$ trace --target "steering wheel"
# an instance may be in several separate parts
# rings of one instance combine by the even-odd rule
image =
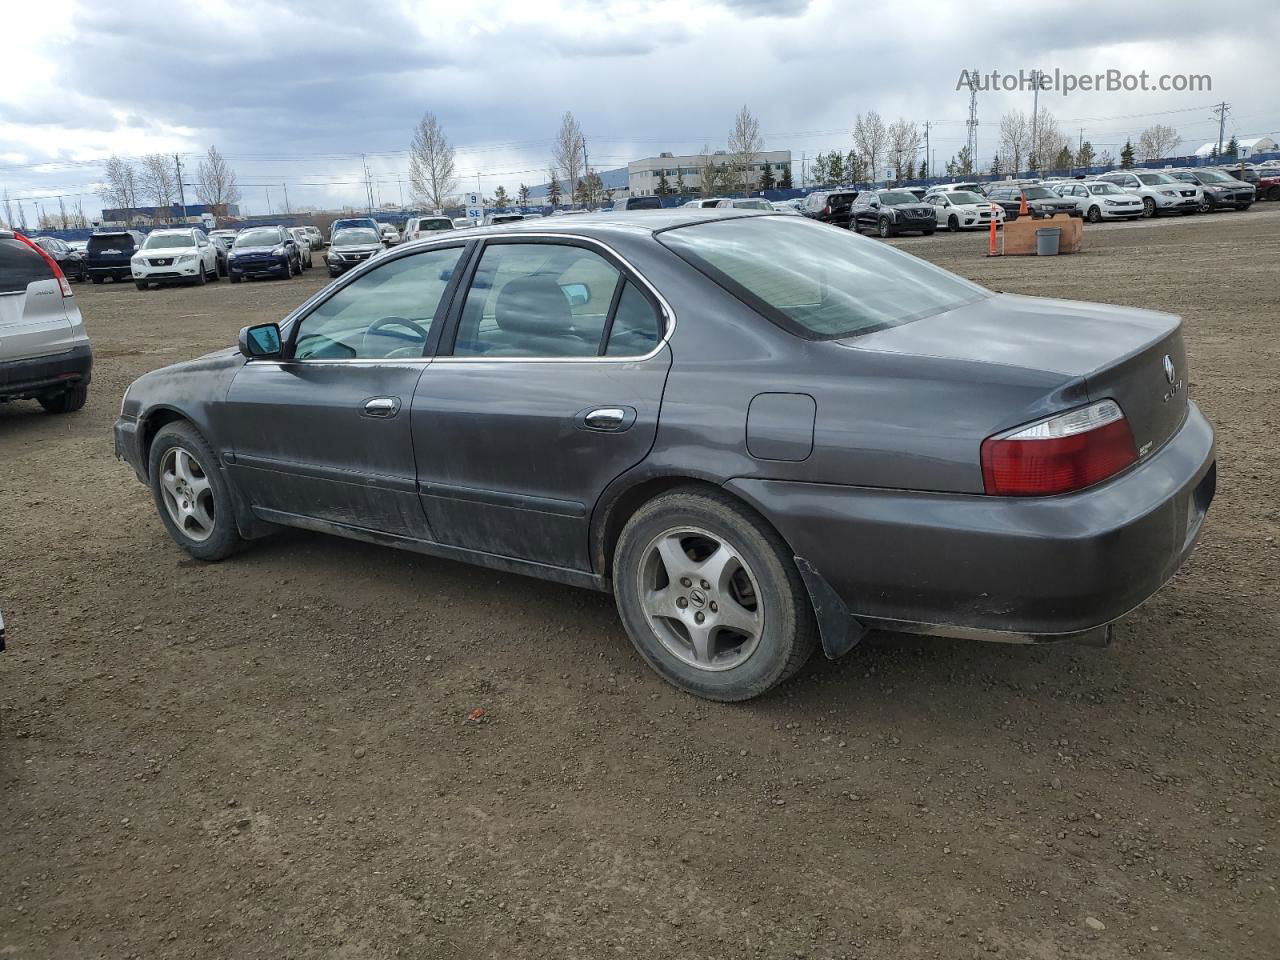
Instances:
[[[383,328],[389,326],[400,326],[411,330],[420,337],[424,346],[428,337],[428,331],[421,325],[413,321],[400,317],[393,316],[381,318],[370,324],[362,336],[360,353],[363,357],[368,354],[367,348],[370,336],[375,334]],[[392,353],[399,353],[401,349],[409,348],[400,348]]]

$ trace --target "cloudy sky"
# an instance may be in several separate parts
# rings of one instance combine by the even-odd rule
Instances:
[[[1210,75],[1213,91],[1041,94],[1066,131],[1111,151],[1152,122],[1177,127],[1188,150],[1218,135],[1210,106],[1230,102],[1227,134],[1280,136],[1273,47],[1280,30],[1280,5],[1265,3],[1222,18],[1199,2],[1041,2],[1032,13],[1025,3],[857,3],[828,0],[550,0],[437,2],[324,0],[155,0],[6,3],[5,83],[0,84],[0,188],[31,205],[82,204],[86,214],[98,211],[102,160],[112,154],[180,153],[191,168],[211,142],[233,161],[249,212],[280,209],[286,189],[292,206],[360,204],[364,195],[361,153],[366,154],[382,202],[408,196],[406,147],[413,125],[426,109],[436,113],[456,147],[464,187],[479,180],[485,192],[543,182],[559,117],[570,109],[583,125],[593,166],[606,169],[664,150],[695,152],[704,145],[723,146],[737,109],[746,103],[759,118],[767,146],[805,154],[850,146],[850,129],[859,111],[931,122],[931,146],[940,166],[964,144],[968,101],[955,85],[963,67],[1008,73],[1036,68],[1086,74],[1115,70]],[[1031,92],[981,93],[978,157],[989,163],[1003,111],[1031,108]]]

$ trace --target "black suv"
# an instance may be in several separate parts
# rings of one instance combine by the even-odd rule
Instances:
[[[934,233],[936,229],[936,212],[933,205],[925,203],[908,190],[882,190],[862,192],[851,207],[851,229],[858,233],[868,228],[876,230],[881,237],[885,238],[904,232],[918,232],[926,236]]]
[[[1046,186],[1035,184],[1020,185],[1022,184],[1000,185],[990,186],[987,192],[987,200],[1004,208],[1007,222],[1016,220],[1020,214],[1021,198],[1025,194],[1030,218],[1035,219],[1050,217],[1060,212],[1083,218],[1083,213],[1078,210],[1075,203],[1056,194]]]
[[[62,271],[69,280],[82,281],[86,279],[87,273],[83,255],[69,246],[64,240],[50,236],[33,237],[31,242],[39,246],[55,260]]]
[[[142,245],[144,237],[141,232],[133,230],[95,232],[88,240],[84,260],[86,272],[94,284],[101,283],[109,277],[117,281],[132,280],[131,258]]]
[[[808,217],[837,226],[849,228],[851,221],[851,206],[860,193],[854,190],[809,194],[802,212]]]

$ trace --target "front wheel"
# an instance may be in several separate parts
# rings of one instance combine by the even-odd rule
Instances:
[[[922,231],[922,236],[932,236],[935,232],[935,228],[928,228]]]
[[[672,684],[695,695],[718,701],[741,701],[760,695],[794,674],[810,656],[817,642],[816,624],[805,587],[786,544],[763,520],[731,497],[718,491],[686,489],[663,494],[643,506],[626,524],[614,554],[613,583],[620,617],[635,647],[653,669]]]
[[[1086,218],[1090,223],[1096,223],[1100,222],[1102,218],[1100,208],[1096,206],[1091,206],[1088,210]]]
[[[1202,197],[1199,208],[1201,213],[1211,213],[1215,211],[1216,207],[1216,203],[1212,197],[1206,194]]]
[[[947,227],[950,232],[958,232],[960,228],[958,217],[954,215],[948,217]]]
[[[244,543],[235,524],[232,495],[212,450],[202,436],[187,422],[175,422],[161,429],[153,442],[148,461],[148,474],[155,502],[162,521],[174,541],[195,558],[210,561],[220,560],[239,550]]]
[[[888,218],[881,217],[879,221],[878,226],[878,230],[880,238],[888,238],[893,234],[892,225]]]
[[[1156,216],[1156,203],[1152,197],[1143,197],[1143,216],[1147,218],[1152,218]]]
[[[144,291],[148,289],[149,284],[145,282],[135,282],[136,289],[140,291]]]
[[[1236,208],[1241,212],[1244,212],[1250,209],[1251,204],[1247,203]]]
[[[232,284],[237,284],[241,282],[243,278],[242,275],[234,274],[229,274],[229,279]]]

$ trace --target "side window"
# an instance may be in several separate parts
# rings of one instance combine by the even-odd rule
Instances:
[[[432,250],[386,262],[339,290],[301,319],[294,342],[294,359],[390,359],[422,357],[431,323],[463,250],[462,246]]]
[[[485,249],[466,296],[453,352],[457,356],[563,358],[596,356],[620,273],[602,257],[585,247],[544,243],[492,244]]]
[[[643,356],[655,348],[661,336],[661,321],[653,305],[631,281],[626,281],[611,325],[605,352],[607,356]]]

